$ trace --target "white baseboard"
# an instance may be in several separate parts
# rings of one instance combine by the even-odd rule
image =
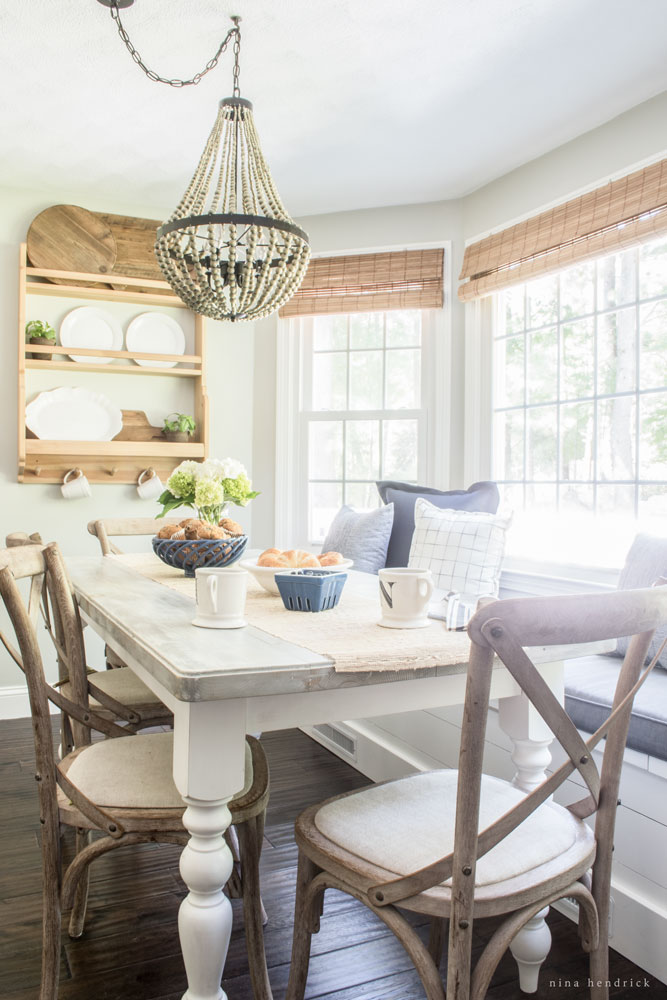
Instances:
[[[5,720],[25,718],[29,718],[31,714],[27,688],[24,684],[12,686],[0,687],[0,720]],[[58,710],[57,707],[51,704],[50,707],[51,714],[57,714]]]
[[[610,945],[649,974],[667,983],[667,950],[663,947],[667,937],[667,906],[660,906],[655,899],[644,896],[641,878],[623,866],[622,872],[612,878],[613,914]],[[302,730],[374,781],[384,781],[418,771],[442,767],[441,762],[368,720],[356,720],[335,724],[335,728],[340,730],[355,741],[354,755],[339,752],[337,747],[309,727]],[[557,909],[576,921],[576,907],[566,901]]]

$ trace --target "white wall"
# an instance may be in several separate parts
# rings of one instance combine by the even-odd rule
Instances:
[[[0,546],[10,530],[40,531],[45,540],[57,539],[66,554],[93,554],[99,550],[96,541],[86,531],[87,521],[100,516],[147,516],[160,511],[156,504],[139,500],[132,485],[93,485],[91,498],[74,501],[63,500],[58,485],[17,484],[17,424],[16,357],[19,243],[25,239],[30,222],[43,209],[58,202],[79,204],[75,192],[62,192],[49,196],[27,192],[3,190],[0,194],[0,425]],[[252,393],[254,354],[254,330],[252,324],[231,325],[208,321],[208,386],[211,408],[211,455],[222,457],[229,455],[239,458],[252,473],[253,426]],[[182,384],[185,380],[79,374],[76,382],[105,393],[125,408],[147,409],[150,418],[157,420],[169,410],[187,407],[188,391]],[[70,308],[91,303],[31,296],[27,318],[49,318],[57,323]],[[157,218],[166,217],[170,208],[100,202],[83,206],[95,210]],[[3,715],[3,692],[23,683],[21,673],[2,649],[0,653],[0,719]],[[28,372],[28,396],[53,385],[73,383],[72,373],[59,372],[57,382],[39,372]],[[149,307],[130,304],[114,307],[123,322]],[[238,518],[249,529],[253,507],[239,511]],[[186,313],[173,309],[172,314],[186,326]],[[262,497],[253,502],[260,508],[268,501]]]

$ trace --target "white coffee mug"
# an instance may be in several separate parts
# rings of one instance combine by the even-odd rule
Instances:
[[[62,495],[68,499],[75,499],[91,496],[91,488],[88,480],[81,469],[76,468],[70,470],[65,474],[61,488]]]
[[[380,602],[382,615],[379,625],[390,628],[415,628],[424,627],[430,624],[427,614],[429,601],[433,592],[432,571],[406,568],[386,568],[379,571]]]
[[[151,500],[156,499],[161,495],[164,490],[164,486],[157,472],[153,468],[149,468],[142,471],[137,480],[137,492],[140,498],[146,500]]]
[[[217,568],[213,567],[196,569],[196,587],[197,615],[191,624],[207,628],[240,628],[247,624],[243,617],[245,606],[248,573],[239,567],[233,566]]]

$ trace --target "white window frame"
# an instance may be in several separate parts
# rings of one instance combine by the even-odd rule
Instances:
[[[307,423],[301,409],[302,365],[306,344],[302,331],[312,329],[312,318],[291,318],[278,321],[276,377],[276,447],[275,544],[280,547],[308,547],[307,470]],[[444,248],[444,304],[442,309],[424,310],[422,326],[422,410],[426,412],[425,427],[420,427],[419,475],[424,477],[424,484],[445,489],[449,484],[451,373],[451,247],[449,243],[439,242],[429,244],[388,246],[345,251],[338,254],[322,253],[317,256],[346,255],[412,249]],[[335,410],[307,414],[310,419],[339,420]],[[382,417],[387,411],[354,411],[355,419]],[[391,411],[397,417],[408,419],[417,415],[418,410]]]

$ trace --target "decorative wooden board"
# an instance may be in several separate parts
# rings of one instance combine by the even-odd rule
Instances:
[[[116,273],[133,277],[140,277],[161,280],[163,277],[154,254],[154,247],[157,228],[161,225],[160,221],[101,213],[94,213],[96,217],[108,225],[115,239],[117,250],[116,262],[113,269]],[[119,284],[111,284],[115,288],[123,289],[127,286]]]
[[[151,426],[144,411],[136,411],[122,410],[123,422],[123,429],[115,436],[114,440],[119,441],[148,441],[157,440],[164,441],[161,427]]]
[[[55,205],[41,212],[30,225],[27,236],[27,254],[32,266],[53,269],[68,269],[79,272],[107,274],[113,270],[117,257],[116,241],[109,225],[104,218],[77,206],[69,205]],[[65,279],[50,279],[55,283],[67,283]]]
[[[116,274],[153,280],[164,280],[153,251],[157,231],[161,221],[95,212],[71,205],[55,205],[45,210],[34,219],[28,231],[27,252],[31,264],[36,267],[109,275]],[[125,290],[127,286],[107,279],[108,283],[102,286]],[[53,283],[66,283],[64,279],[52,278]],[[94,285],[89,282],[80,282],[85,285]],[[165,294],[173,294],[168,288]],[[155,295],[156,290],[147,289]]]

